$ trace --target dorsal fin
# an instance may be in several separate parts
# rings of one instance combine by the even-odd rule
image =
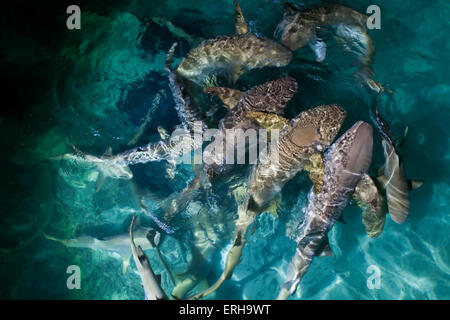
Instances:
[[[408,186],[409,190],[413,190],[418,188],[422,186],[424,182],[425,181],[419,180],[408,180]]]
[[[169,136],[169,135],[166,129],[161,126],[157,126],[157,130],[159,134],[161,139],[164,140],[168,138]]]
[[[235,8],[236,24],[235,29],[236,27],[236,33],[239,34],[245,34],[249,32],[248,27],[247,25],[241,9],[240,6],[236,0],[234,2]]]
[[[108,146],[103,155],[103,156],[108,157],[112,157],[113,155],[112,149],[111,146]]]
[[[313,154],[312,154],[307,165],[304,166],[304,170],[308,172],[309,172],[309,177],[310,179],[313,184],[313,190],[315,194],[319,194],[322,188],[324,179],[324,168],[323,157],[322,153],[318,152]]]
[[[212,94],[220,98],[224,104],[225,107],[230,110],[231,109],[236,106],[236,105],[241,98],[243,94],[241,91],[224,87],[210,87],[212,88],[208,88],[205,92],[209,94]]]
[[[328,236],[324,236],[326,237],[323,239],[318,251],[316,255],[321,256],[333,256],[333,253],[331,248],[329,242]]]

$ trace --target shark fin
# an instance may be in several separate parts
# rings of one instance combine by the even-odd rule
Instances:
[[[380,167],[377,171],[378,176],[383,176],[384,174],[385,167],[384,165]]]
[[[316,58],[316,62],[321,62],[325,60],[326,56],[327,47],[325,42],[322,40],[318,38],[313,39],[315,40],[309,42],[308,44],[311,49],[314,53]]]
[[[279,217],[278,212],[279,209],[281,204],[281,196],[279,195],[276,197],[266,205],[264,211],[269,213],[275,217],[276,218],[278,218]]]
[[[404,134],[401,141],[400,142],[397,147],[401,147],[405,142],[409,131],[409,127],[407,125],[405,128]]]
[[[126,256],[128,257],[123,257],[122,262],[122,274],[125,274],[130,264],[130,257],[132,256]]]
[[[176,161],[174,160],[168,159],[166,165],[166,173],[169,179],[172,180],[174,179],[175,175],[176,165]]]
[[[135,221],[133,225],[133,230],[135,230],[139,227],[141,226],[141,219],[139,215],[137,215],[135,219]],[[140,200],[141,203],[143,203],[143,200]],[[145,207],[145,204],[144,205]]]
[[[272,129],[278,129],[280,130],[284,128],[289,122],[287,119],[274,113],[259,112],[255,111],[256,112],[250,112],[245,115],[249,119],[255,120],[260,126],[269,131]]]
[[[293,3],[288,2],[284,2],[283,5],[284,13],[290,15],[294,15],[299,12],[298,11],[298,10]]]
[[[236,106],[238,102],[241,98],[243,96],[243,92],[233,89],[222,87],[213,87],[206,89],[206,93],[215,95],[221,99],[225,107],[230,110],[231,109]]]
[[[100,191],[102,188],[105,182],[106,178],[105,174],[101,171],[99,171],[99,174],[96,181],[95,191],[96,193]]]
[[[385,176],[384,175],[380,175],[375,178],[380,185],[384,187],[386,183],[387,180]]]
[[[315,194],[319,194],[321,190],[323,185],[324,173],[324,169],[323,156],[322,154],[318,152],[319,153],[314,153],[310,158],[310,163],[304,167],[305,171],[309,172],[309,177],[313,184],[313,189]]]
[[[368,206],[363,213],[362,220],[363,223],[365,227],[366,233],[370,238],[375,238],[379,236],[382,232],[384,227],[386,216],[385,212],[378,210],[372,210]]]
[[[234,85],[237,81],[241,75],[245,73],[245,69],[244,66],[239,64],[232,68],[230,73],[229,74],[229,78],[228,80]]]
[[[105,157],[112,157],[113,155],[112,151],[112,147],[110,146],[108,146],[103,155]]]
[[[147,232],[146,236],[150,243],[151,243],[152,247],[156,248],[159,245],[160,241],[160,233],[153,229],[151,229]]]
[[[157,130],[159,134],[161,139],[164,140],[166,140],[169,136],[169,134],[166,129],[161,126],[157,126]]]
[[[104,171],[99,170],[99,174],[96,181],[96,187],[95,191],[96,193],[100,191],[102,188],[104,184],[106,179],[106,175],[102,172]],[[111,158],[113,155],[111,146],[109,146],[105,151],[102,156],[102,158]]]
[[[239,3],[235,0],[234,3],[235,7],[236,25],[235,27],[237,35],[238,34],[245,34],[249,32],[248,27],[247,25],[241,9]]]
[[[62,243],[62,244],[66,244],[67,240],[59,239],[48,235],[44,232],[43,231],[43,235],[46,239]]]
[[[337,222],[341,223],[342,224],[346,224],[346,220],[345,222],[342,212],[340,216],[337,220]]]
[[[423,180],[408,180],[408,186],[409,190],[414,190],[422,186],[424,182]]]
[[[332,251],[329,242],[328,237],[327,237],[323,240],[322,245],[322,247],[320,253],[319,251],[319,256],[333,256],[333,252]]]
[[[257,229],[258,225],[258,221],[256,220],[254,224],[252,229],[251,234],[254,235]]]

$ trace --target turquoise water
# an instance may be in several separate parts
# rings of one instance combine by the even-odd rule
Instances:
[[[166,163],[160,162],[132,166],[133,180],[106,179],[102,188],[96,193],[97,171],[90,165],[50,159],[71,151],[70,143],[91,154],[101,155],[109,146],[116,153],[159,139],[157,125],[170,131],[178,122],[164,67],[165,54],[175,40],[180,43],[175,55],[177,63],[200,40],[234,32],[234,9],[232,1],[187,1],[121,1],[80,3],[82,14],[82,29],[70,31],[65,28],[67,2],[49,1],[45,4],[8,4],[2,15],[1,69],[5,106],[1,109],[0,126],[2,185],[0,298],[8,299],[144,299],[144,294],[133,262],[124,275],[120,257],[105,251],[68,247],[44,237],[43,233],[62,239],[88,235],[100,238],[126,233],[133,213],[140,213],[135,191],[140,190],[153,214],[161,218],[169,202],[193,177],[192,166],[178,165],[173,180],[166,175]],[[379,82],[387,84],[396,94],[382,96],[380,110],[399,139],[407,125],[410,130],[401,151],[408,177],[425,181],[424,186],[410,193],[411,209],[407,221],[399,226],[388,217],[382,236],[373,240],[366,236],[359,209],[351,205],[344,210],[345,224],[337,223],[329,235],[334,256],[315,259],[293,298],[298,299],[449,299],[450,263],[449,253],[450,215],[450,143],[449,126],[450,120],[449,33],[450,3],[446,1],[415,0],[411,1],[339,1],[363,13],[371,3],[381,7],[381,29],[369,31],[376,48],[374,67]],[[255,233],[250,236],[240,264],[232,276],[210,299],[275,299],[296,246],[293,240],[311,184],[303,173],[287,184],[281,193],[279,218],[266,213],[259,217]],[[199,194],[172,224],[175,234],[167,235],[162,230],[161,253],[179,281],[195,270],[211,285],[223,270],[225,254],[231,243],[237,211],[232,192],[233,181],[218,181],[210,195]],[[349,112],[341,132],[358,120],[370,121],[368,110],[374,102],[374,93],[358,86],[349,73],[351,60],[336,43],[330,41],[326,61],[317,64],[308,47],[297,51],[289,66],[252,71],[241,76],[235,88],[243,89],[287,75],[293,76],[299,84],[299,90],[287,107],[285,115],[292,118],[302,110],[322,104],[339,103]],[[271,38],[282,15],[282,4],[278,1],[242,1],[241,6],[248,23],[255,34]],[[68,265],[79,265],[81,272],[81,290],[69,290],[66,285]],[[381,289],[371,290],[366,286],[369,265],[376,265],[381,273]],[[163,288],[169,293],[173,288],[154,251],[147,250],[156,273],[162,272]],[[383,164],[380,136],[376,132],[371,173]],[[151,17],[158,17],[173,24],[176,29],[152,22]],[[156,227],[151,219],[142,217],[142,225]],[[203,109],[216,107],[218,100],[209,100]],[[318,2],[296,2],[307,6]],[[245,168],[235,175],[247,174]]]

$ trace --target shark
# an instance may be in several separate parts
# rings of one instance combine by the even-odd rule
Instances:
[[[376,106],[374,121],[381,134],[383,151],[385,161],[383,166],[378,171],[378,175],[374,177],[365,174],[356,188],[353,198],[363,211],[363,223],[365,227],[367,235],[372,238],[378,237],[382,232],[384,227],[386,216],[388,213],[394,222],[400,224],[404,223],[409,214],[410,206],[409,191],[419,188],[423,185],[423,181],[417,180],[410,180],[406,178],[403,162],[398,150],[397,143],[393,137],[389,126],[381,116]],[[404,140],[408,131],[406,128]]]
[[[280,67],[288,65],[292,57],[292,52],[284,46],[271,40],[257,36],[250,32],[238,2],[234,0],[236,23],[236,34],[232,35],[221,36],[203,41],[200,45],[190,50],[186,56],[184,57],[176,70],[177,74],[188,80],[193,82],[202,87],[206,86],[215,75],[221,72],[227,74],[230,82],[235,83],[242,74],[255,68],[272,67]]]
[[[218,131],[214,136],[214,141],[209,144],[204,150],[203,157],[205,164],[197,169],[196,175],[182,192],[178,198],[174,199],[165,216],[166,221],[170,221],[176,213],[183,209],[188,201],[192,200],[196,194],[195,191],[202,187],[206,187],[210,186],[210,181],[222,176],[231,169],[233,165],[225,163],[225,153],[222,147],[226,145],[227,134],[227,130],[241,129],[242,130],[262,128],[260,119],[264,117],[274,119],[275,123],[281,122],[286,123],[287,121],[281,116],[287,104],[295,94],[298,88],[298,84],[294,78],[288,76],[283,78],[271,81],[265,83],[254,87],[244,92],[234,89],[223,87],[213,87],[206,89],[207,93],[219,97],[228,111],[224,118],[220,122]],[[218,146],[216,149],[212,146]]]
[[[147,257],[144,252],[140,245],[136,246],[133,229],[136,215],[134,215],[131,222],[129,229],[129,240],[133,258],[140,276],[144,290],[146,300],[166,300],[167,296],[161,286],[161,276],[156,276]]]
[[[207,127],[201,114],[188,95],[185,91],[183,84],[171,66],[173,62],[173,56],[177,43],[174,43],[167,53],[165,69],[168,73],[169,84],[175,103],[175,108],[181,124],[176,128],[180,130],[178,135],[170,136],[164,128],[158,126],[158,132],[161,139],[142,146],[135,147],[120,153],[113,155],[110,146],[103,155],[99,157],[85,153],[70,143],[74,152],[52,157],[53,160],[63,160],[74,161],[78,163],[85,163],[93,167],[98,170],[99,174],[96,184],[96,191],[99,191],[107,177],[115,179],[123,179],[128,180],[133,178],[133,174],[128,166],[141,163],[158,162],[164,160],[168,162],[167,172],[169,176],[173,176],[173,172],[176,159],[186,153],[201,147],[203,140],[195,137],[201,135]]]
[[[320,255],[325,247],[329,247],[327,235],[341,215],[355,189],[362,177],[369,169],[372,159],[373,137],[373,129],[371,125],[362,121],[358,121],[334,142],[324,156],[324,169],[323,184],[319,194],[313,188],[308,195],[308,203],[304,210],[304,219],[297,237],[297,247],[288,269],[286,282],[282,286],[277,299],[282,300],[286,299],[295,292],[298,285],[308,269],[314,257]]]
[[[283,17],[275,32],[275,36],[281,35],[281,43],[288,48],[295,51],[307,45],[312,49],[316,57],[316,61],[321,62],[326,58],[326,44],[324,40],[320,39],[316,31],[326,26],[332,26],[334,33],[334,37],[346,50],[356,52],[358,59],[356,64],[358,69],[354,76],[362,83],[365,83],[369,88],[377,92],[388,91],[380,84],[371,78],[375,74],[372,67],[375,51],[375,47],[372,39],[367,32],[366,28],[367,16],[356,11],[348,7],[336,4],[329,4],[318,6],[314,6],[308,9],[302,11],[297,8],[291,3],[285,3]]]
[[[302,112],[281,130],[279,139],[271,142],[271,146],[266,154],[261,154],[258,163],[254,168],[248,183],[247,196],[243,203],[238,206],[238,217],[236,224],[233,244],[227,255],[225,269],[216,283],[206,290],[192,297],[192,299],[199,299],[217,290],[223,282],[231,277],[234,269],[239,263],[242,255],[242,251],[246,243],[246,237],[250,226],[255,220],[257,215],[264,212],[265,208],[279,193],[285,184],[306,166],[317,167],[317,161],[310,160],[315,158],[327,148],[335,138],[346,116],[346,111],[337,105],[327,105],[313,108]],[[315,179],[317,183],[320,189],[320,179]]]
[[[44,232],[44,237],[50,240],[59,242],[67,247],[82,248],[86,248],[110,252],[119,256],[122,260],[122,271],[124,275],[128,268],[130,259],[132,255],[132,252],[130,248],[130,241],[128,233],[121,234],[101,239],[86,235],[83,235],[76,238],[68,239],[59,239],[48,235]],[[151,228],[139,226],[134,231],[134,243],[144,250],[147,250],[158,246],[160,241],[160,233]]]

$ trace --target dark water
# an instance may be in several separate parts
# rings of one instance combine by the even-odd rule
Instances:
[[[78,1],[82,14],[82,29],[69,31],[66,27],[68,1],[27,2],[19,1],[4,5],[1,22],[2,37],[0,66],[3,92],[0,113],[1,182],[0,269],[0,297],[4,299],[142,299],[144,295],[133,262],[126,273],[122,275],[121,258],[106,251],[67,247],[44,237],[44,233],[62,239],[88,235],[100,238],[126,233],[132,214],[140,212],[135,194],[136,186],[145,196],[145,201],[155,215],[161,217],[168,202],[193,176],[192,166],[177,166],[175,177],[169,180],[164,161],[133,166],[134,180],[106,179],[103,188],[96,192],[97,171],[89,165],[51,159],[71,151],[70,142],[88,153],[100,155],[110,146],[115,153],[159,139],[157,125],[170,131],[178,122],[164,67],[165,53],[174,41],[180,42],[175,54],[177,63],[200,40],[234,32],[234,8],[231,1],[173,1]],[[358,208],[348,207],[344,212],[345,224],[337,224],[329,234],[334,256],[314,260],[294,298],[313,299],[450,299],[449,217],[450,181],[449,125],[450,121],[449,33],[450,3],[446,1],[417,0],[413,1],[339,1],[363,13],[370,4],[378,4],[382,13],[381,30],[369,31],[376,47],[374,69],[380,83],[388,83],[395,94],[382,96],[380,110],[389,122],[396,137],[401,137],[407,125],[410,131],[401,149],[407,176],[426,181],[422,188],[411,192],[411,210],[407,222],[399,226],[388,217],[383,234],[377,240],[366,237]],[[233,275],[212,298],[274,299],[283,280],[287,265],[295,249],[295,242],[289,239],[298,223],[311,183],[300,174],[283,188],[279,219],[267,214],[260,215],[256,231],[249,239],[242,262]],[[181,278],[196,268],[211,285],[221,272],[225,253],[231,241],[236,208],[231,192],[224,182],[218,182],[211,197],[199,194],[174,223],[175,234],[162,236],[161,251],[170,267]],[[285,116],[293,117],[303,110],[322,104],[340,103],[349,113],[342,129],[347,129],[357,120],[370,121],[368,110],[374,103],[374,93],[358,86],[348,71],[351,61],[337,44],[330,41],[327,60],[317,64],[308,48],[297,51],[289,67],[258,70],[242,75],[235,87],[243,89],[287,75],[293,76],[299,82],[299,90],[287,107]],[[253,33],[271,38],[282,15],[282,4],[278,1],[253,0],[240,3]],[[81,290],[69,290],[66,285],[68,265],[79,265],[81,272]],[[382,284],[380,290],[369,290],[366,284],[369,265],[379,266]],[[153,251],[148,250],[156,272],[163,272],[163,287],[169,292],[173,287]],[[372,171],[383,164],[380,136],[376,133]],[[178,29],[154,23],[152,16],[170,22]],[[197,248],[206,251],[206,260],[198,259]],[[150,219],[142,218],[143,225],[156,227]],[[210,230],[201,227],[205,219],[214,227]],[[140,127],[145,121],[142,134],[135,140]],[[307,5],[317,2],[298,2]]]

